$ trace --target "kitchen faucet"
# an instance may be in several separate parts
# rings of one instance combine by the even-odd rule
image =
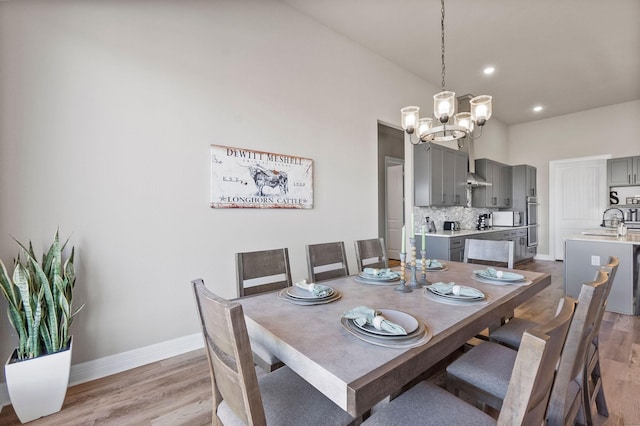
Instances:
[[[620,213],[621,219],[620,217],[620,222],[623,223],[625,222],[624,218],[624,214],[622,210],[620,208],[612,207],[611,208],[607,208],[603,213],[603,217],[602,222],[600,226],[602,227],[606,227],[605,222],[605,216],[608,211],[612,210],[616,210]]]

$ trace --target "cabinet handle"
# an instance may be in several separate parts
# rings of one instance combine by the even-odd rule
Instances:
[[[460,204],[459,198],[461,197],[458,195],[456,195],[455,198],[455,204]]]
[[[495,205],[497,204],[497,197],[492,197],[492,204]]]

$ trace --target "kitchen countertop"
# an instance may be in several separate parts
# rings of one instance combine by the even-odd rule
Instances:
[[[601,229],[583,231],[581,234],[567,236],[565,239],[570,240],[591,241],[596,242],[596,241],[627,244],[640,244],[640,230],[636,229],[628,229],[626,237],[617,237],[617,231],[612,229]]]
[[[495,227],[488,229],[484,230],[470,229],[463,229],[456,231],[450,231],[440,230],[434,233],[426,233],[425,236],[448,238],[469,236],[474,235],[485,234],[493,232],[499,232],[509,230],[525,229],[527,228],[526,224],[521,226],[511,227]],[[416,238],[421,237],[422,233],[416,233]]]

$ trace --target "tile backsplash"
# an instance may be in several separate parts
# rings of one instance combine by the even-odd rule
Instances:
[[[435,223],[437,231],[442,231],[444,221],[459,221],[461,229],[476,229],[478,215],[497,211],[497,209],[478,208],[458,207],[445,207],[441,208],[433,207],[414,207],[413,211],[415,223],[415,229],[417,233],[421,232],[422,226],[426,224],[425,219],[427,217]]]

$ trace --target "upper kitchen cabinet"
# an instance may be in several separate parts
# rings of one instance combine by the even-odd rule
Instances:
[[[467,174],[468,156],[465,152],[452,149],[433,143],[425,143],[414,146],[414,202],[416,206],[465,206],[467,202],[466,181]]]
[[[510,208],[512,205],[512,170],[511,166],[488,159],[479,159],[475,161],[475,167],[476,173],[485,179],[491,186],[482,186],[474,188],[472,192],[472,207],[495,208]]]
[[[537,170],[535,167],[528,165],[517,165],[512,167],[512,183],[513,187],[512,191],[513,197],[513,202],[515,203],[516,198],[526,199],[526,197],[537,197],[537,186],[536,182],[537,176]]]
[[[635,156],[633,157],[628,157],[608,159],[607,161],[608,179],[608,186],[629,186],[640,185],[640,156]]]

